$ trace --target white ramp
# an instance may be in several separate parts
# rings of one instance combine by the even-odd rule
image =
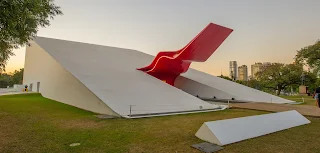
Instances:
[[[281,112],[262,115],[253,116],[238,118],[223,120],[209,122],[205,122],[196,133],[195,135],[199,138],[205,141],[216,144],[221,146],[260,136],[294,127],[310,123],[310,121],[293,109],[292,111]]]
[[[188,78],[186,79],[181,78],[177,80],[178,83],[184,85],[179,85],[183,88],[181,89],[193,95],[196,94],[204,98],[211,98],[215,96],[218,99],[228,99],[235,98],[235,100],[253,102],[259,102],[282,103],[296,103],[293,101],[289,100],[264,92],[243,85],[221,78],[202,72],[193,69],[189,69],[186,73],[182,74],[182,77]],[[192,84],[193,88],[189,87],[188,84]],[[201,90],[201,93],[197,92]],[[208,97],[209,94],[212,97]]]

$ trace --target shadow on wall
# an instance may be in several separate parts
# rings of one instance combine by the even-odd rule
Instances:
[[[175,81],[175,82],[174,86],[179,89],[180,89],[185,92],[202,99],[229,99],[229,100],[233,99],[233,100],[237,98],[233,95],[227,93],[218,89],[213,88],[204,84],[198,82],[184,77],[183,76],[179,76]]]

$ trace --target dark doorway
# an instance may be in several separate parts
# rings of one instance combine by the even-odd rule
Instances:
[[[33,83],[31,83],[29,87],[29,91],[32,91],[33,85]]]
[[[40,92],[40,82],[37,82],[37,92]]]

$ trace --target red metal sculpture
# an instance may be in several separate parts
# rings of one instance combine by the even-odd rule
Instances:
[[[210,23],[190,42],[186,46],[179,50],[174,52],[159,52],[151,64],[148,66],[137,69],[147,73],[173,86],[176,78],[182,73],[186,72],[190,66],[191,62],[203,62],[207,60],[223,42],[231,33],[233,30],[216,24]]]

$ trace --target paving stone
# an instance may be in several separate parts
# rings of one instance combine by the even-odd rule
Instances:
[[[206,153],[213,153],[221,150],[224,149],[224,148],[215,144],[210,143],[206,142],[202,142],[204,143],[196,144],[192,145],[193,148],[197,149]]]

